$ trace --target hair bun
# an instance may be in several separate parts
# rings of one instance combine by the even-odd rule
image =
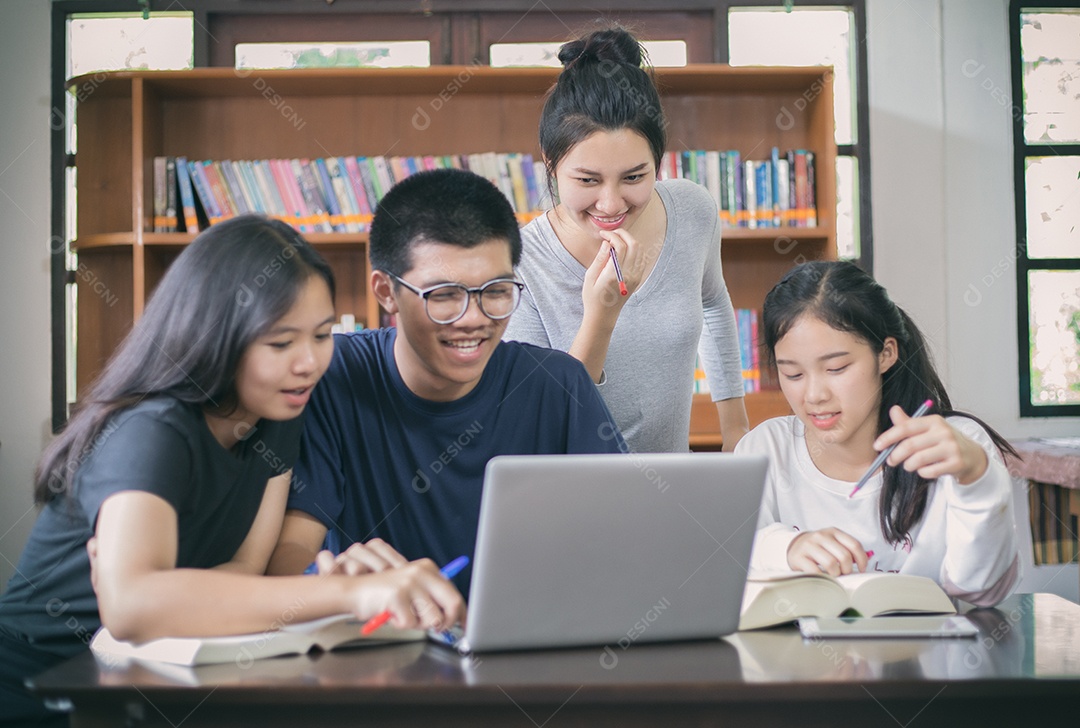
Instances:
[[[614,27],[592,32],[583,38],[566,43],[559,49],[558,58],[566,69],[577,61],[613,62],[639,68],[642,64],[643,53],[641,45],[633,35],[622,27]]]
[[[567,67],[579,58],[586,46],[585,40],[574,40],[566,43],[560,47],[558,54],[558,58],[564,67]]]

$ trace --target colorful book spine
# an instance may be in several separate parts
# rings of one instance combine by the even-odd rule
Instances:
[[[209,181],[206,176],[203,163],[195,160],[190,160],[188,164],[190,176],[199,200],[206,214],[208,223],[212,225],[224,218],[210,187]]]
[[[177,157],[175,165],[179,189],[181,206],[183,214],[184,230],[190,233],[196,233],[200,230],[189,166],[186,157]]]
[[[355,156],[350,156],[344,157],[347,179],[352,188],[356,199],[361,220],[360,221],[362,230],[366,230],[370,222],[371,210],[368,198],[368,194],[364,183],[360,167]]]
[[[333,232],[347,232],[344,210],[334,188],[325,159],[317,158],[310,162],[316,183],[326,203],[331,227]]]

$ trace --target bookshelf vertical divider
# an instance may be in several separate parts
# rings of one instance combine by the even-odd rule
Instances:
[[[153,232],[153,160],[156,155],[219,160],[395,155],[410,156],[508,152],[530,153],[538,160],[537,126],[545,92],[556,79],[556,69],[435,66],[411,69],[343,69],[243,71],[212,67],[185,71],[99,73],[70,80],[69,91],[76,96],[79,140],[77,156],[77,238],[72,245],[79,255],[76,366],[77,395],[81,396],[138,317],[161,276],[193,234]],[[722,248],[725,277],[735,307],[759,309],[765,294],[785,271],[802,260],[836,257],[835,145],[832,102],[832,74],[829,68],[733,68],[715,64],[657,70],[668,123],[669,151],[697,149],[738,149],[744,159],[768,159],[772,146],[815,152],[817,227],[756,229],[724,228]],[[329,261],[340,284],[335,307],[371,328],[379,325],[380,308],[370,292],[366,233],[319,233],[306,236]],[[716,412],[707,395],[695,395],[691,440],[702,448],[718,445]],[[752,423],[788,411],[778,391],[746,395]]]

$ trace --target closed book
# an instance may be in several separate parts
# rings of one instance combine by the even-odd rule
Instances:
[[[352,187],[360,215],[363,216],[361,222],[362,227],[361,231],[365,231],[370,221],[371,210],[367,190],[364,184],[362,173],[356,157],[346,155],[344,159],[348,182]]]
[[[234,636],[206,637],[161,638],[141,643],[133,643],[115,639],[105,626],[98,630],[90,644],[91,650],[104,659],[131,659],[162,662],[188,666],[234,662],[242,666],[254,660],[290,654],[304,654],[316,648],[326,651],[340,647],[384,644],[392,642],[418,641],[424,639],[425,632],[417,630],[401,630],[385,625],[369,636],[360,635],[363,622],[350,615],[338,615],[316,620],[286,625],[276,630]]]
[[[333,232],[329,213],[314,174],[310,160],[306,159],[293,159],[291,162],[308,215],[309,223],[313,232]]]
[[[344,158],[327,157],[325,161],[325,166],[330,178],[332,188],[341,210],[345,232],[357,233],[361,231],[358,205],[353,193],[353,188],[347,179]]]
[[[835,617],[849,612],[866,617],[898,613],[955,614],[956,608],[952,601],[935,581],[927,577],[908,574],[884,573],[854,573],[837,577],[803,572],[751,572],[745,585],[739,629],[748,630],[791,622],[802,617]]]
[[[389,162],[385,156],[380,155],[372,158],[374,164],[375,178],[377,181],[379,200],[389,191],[398,180],[395,178]]]
[[[212,225],[223,219],[223,215],[211,190],[203,162],[190,160],[188,164],[190,176],[199,200],[206,214],[208,223]]]
[[[167,157],[159,156],[153,158],[153,232],[165,232],[167,223],[165,218],[166,200],[166,169]]]
[[[254,163],[249,160],[234,161],[234,170],[246,197],[249,201],[253,211],[263,214],[269,215],[273,214],[269,199],[265,197],[254,175]]]
[[[526,211],[535,211],[539,209],[540,192],[537,186],[537,182],[535,171],[534,161],[531,154],[523,154],[520,159],[521,169],[523,175],[526,191]]]
[[[743,181],[744,191],[743,204],[745,205],[746,215],[747,227],[755,229],[758,225],[758,213],[756,204],[757,198],[755,187],[756,185],[755,162],[751,160],[747,160],[742,164],[743,172]]]
[[[176,162],[174,157],[166,157],[165,184],[166,201],[165,210],[165,227],[164,232],[176,232],[179,228],[177,189]]]
[[[704,156],[705,184],[713,199],[718,211],[722,209],[723,202],[721,188],[720,157],[719,152],[715,151],[705,151]],[[721,218],[723,222],[723,216]]]
[[[307,216],[306,208],[292,169],[291,160],[280,159],[268,160],[278,188],[291,218],[290,223],[301,232],[309,232],[311,228]]]
[[[329,213],[331,226],[334,232],[347,232],[345,216],[345,209],[342,205],[342,200],[338,198],[337,191],[333,184],[325,159],[318,158],[311,161],[312,171],[315,177],[315,181],[321,192]]]
[[[177,157],[176,162],[176,170],[185,231],[191,233],[200,231],[189,167],[186,157]]]
[[[251,213],[256,211],[252,201],[240,181],[235,162],[231,160],[225,160],[215,163],[218,167],[233,205],[236,215]]]
[[[809,214],[807,187],[807,163],[806,152],[802,150],[795,150],[794,155],[794,163],[795,209],[799,227],[807,227]]]
[[[511,199],[515,212],[524,213],[530,210],[524,174],[522,167],[522,156],[518,153],[508,153],[506,157],[506,167],[510,178],[513,195]]]
[[[270,164],[270,160],[253,160],[252,165],[252,171],[261,194],[267,205],[269,214],[278,219],[287,222],[292,222],[293,216],[291,211],[286,205],[279,189]]]
[[[236,208],[233,201],[228,193],[227,185],[222,175],[219,161],[203,161],[202,167],[209,184],[210,191],[220,211],[222,219],[230,219],[236,215]]]

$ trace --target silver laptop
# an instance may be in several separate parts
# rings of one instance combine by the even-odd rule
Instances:
[[[638,642],[720,637],[736,629],[767,467],[766,457],[688,453],[672,454],[498,456],[487,464],[470,590],[467,629],[457,637],[444,633],[443,641],[465,652],[603,644],[625,649]]]

